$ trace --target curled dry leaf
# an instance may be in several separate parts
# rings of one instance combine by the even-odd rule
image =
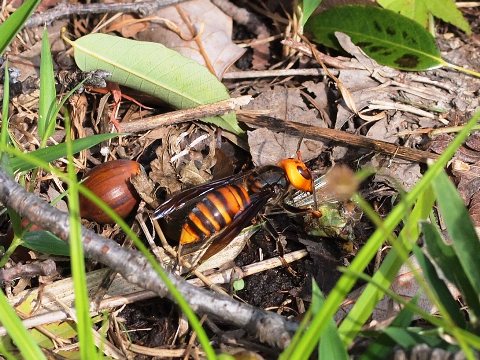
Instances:
[[[242,56],[245,50],[234,44],[231,39],[232,35],[232,19],[207,0],[194,0],[184,4],[167,7],[154,13],[159,19],[156,23],[152,23],[149,29],[138,34],[138,39],[161,43],[169,48],[177,51],[183,55],[192,59],[205,66],[214,70],[216,76],[221,79],[225,71],[237,60]],[[172,27],[167,27],[162,24],[166,20],[172,22],[177,25],[177,30],[173,31]]]

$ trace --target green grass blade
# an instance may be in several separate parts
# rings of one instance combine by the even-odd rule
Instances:
[[[467,137],[471,130],[476,124],[480,117],[480,112],[476,112],[471,119],[438,159],[434,165],[429,168],[422,178],[406,196],[404,201],[396,206],[385,220],[383,228],[376,230],[352,262],[349,268],[353,273],[361,273],[370,262],[383,242],[399,224],[405,214],[418,198],[423,193],[429,188],[432,181],[443,169],[456,151]],[[356,282],[357,278],[345,273],[339,280],[334,288],[328,296],[322,309],[314,318],[310,326],[305,333],[301,342],[297,344],[297,351],[302,351],[304,356],[308,357],[314,349],[326,326],[328,320],[333,317]],[[354,308],[356,312],[354,317],[348,317],[350,321],[342,323],[339,330],[345,344],[349,344],[352,339],[357,335],[361,327],[368,318],[380,296],[380,292],[372,298],[364,298],[363,304],[370,305],[366,309],[360,306],[358,300]],[[392,258],[389,265],[391,269],[396,265]],[[383,279],[383,273],[378,278]]]
[[[397,344],[396,341],[389,336],[385,334],[381,333],[368,347],[366,351],[361,355],[360,360],[382,359],[390,357],[395,345]],[[390,326],[401,328],[405,328],[409,326],[413,318],[414,313],[409,307],[405,307],[399,312],[393,321]],[[411,303],[416,304],[416,298],[413,298]]]
[[[9,136],[8,132],[9,120],[9,105],[10,97],[9,99],[10,92],[9,94],[10,89],[9,84],[10,86],[9,79],[9,70],[8,61],[6,61],[4,69],[4,85],[3,90],[2,113],[2,119],[0,135],[0,144],[6,147],[9,143]],[[3,153],[2,156],[3,158]]]
[[[417,238],[419,234],[417,225],[419,220],[427,218],[431,211],[434,201],[433,194],[425,188],[420,194],[418,200],[397,240],[399,246],[395,246],[388,254],[377,271],[373,278],[377,283],[384,287],[389,287],[395,278],[401,266],[405,260],[405,254],[412,247],[412,243]],[[384,293],[376,286],[368,284],[364,291],[340,326],[339,329],[345,343],[349,343],[358,333],[373,311],[376,305],[383,297]],[[391,213],[384,223],[384,229],[387,225],[390,217],[395,214],[399,222],[407,213],[411,199],[407,196]],[[383,235],[385,240],[390,235],[394,228],[388,227]],[[404,209],[401,214],[397,214],[396,210],[401,205]],[[377,234],[378,229],[372,236],[373,238]],[[417,186],[423,185],[420,182]]]
[[[433,265],[427,257],[423,253],[418,246],[414,246],[413,251],[422,270],[422,274],[428,284],[430,289],[436,296],[436,300],[434,303],[440,303],[445,311],[448,315],[459,327],[464,328],[466,327],[466,321],[460,310],[458,304],[450,292],[446,284],[438,275]],[[423,223],[422,229],[425,237],[431,237],[436,236],[440,237],[433,224]]]
[[[4,338],[0,340],[0,355],[1,355],[7,360],[17,360],[17,357],[12,353],[10,351],[5,345],[4,341],[6,338],[7,337],[2,337]]]
[[[438,333],[443,337],[443,333],[447,333],[453,336],[458,342],[465,354],[472,353],[471,347],[478,349],[480,349],[480,337],[471,331],[459,328],[453,323],[446,323],[442,318],[432,314],[411,302],[407,302],[403,297],[395,293],[388,288],[381,286],[370,277],[363,273],[351,273],[348,269],[340,268],[340,271],[347,273],[354,277],[361,279],[369,283],[368,285],[377,286],[381,292],[388,296],[396,302],[404,307],[409,309],[426,321],[438,328],[433,330]],[[472,357],[467,355],[467,359],[475,359]]]
[[[335,322],[331,318],[327,326],[325,334],[320,342],[318,351],[319,359],[325,359],[348,360],[349,358],[347,351],[344,346],[339,335]],[[312,306],[314,314],[319,312],[324,302],[324,297],[320,289],[314,280],[312,282]],[[293,352],[291,359],[302,359],[302,353]]]
[[[59,144],[36,150],[28,153],[29,156],[34,157],[45,162],[51,162],[66,156],[67,154],[66,147],[66,143],[61,143]],[[72,150],[74,154],[86,149],[90,148],[104,141],[120,136],[121,134],[98,134],[83,138],[74,140],[72,144]],[[10,159],[11,166],[14,172],[20,171],[19,172],[31,170],[35,168],[35,164],[30,161],[15,156]]]
[[[93,339],[92,326],[93,326],[90,315],[85,266],[84,255],[82,243],[79,203],[79,197],[78,182],[73,160],[73,148],[71,134],[70,118],[67,112],[64,113],[65,122],[67,161],[67,174],[69,179],[68,196],[69,207],[70,239],[69,243],[70,249],[71,266],[75,297],[75,311],[77,319],[76,323],[78,331],[80,353],[81,359],[96,359],[98,355]]]
[[[40,0],[26,0],[21,6],[0,25],[0,55],[2,55],[7,47],[13,39],[36,8],[40,2]]]
[[[56,118],[52,118],[53,111],[55,107],[56,101],[55,77],[54,75],[53,62],[48,37],[48,33],[46,29],[44,29],[42,39],[41,59],[40,70],[40,89],[39,106],[38,127],[38,131],[41,141],[41,147],[45,147],[47,140],[52,134],[55,128]]]
[[[442,172],[433,183],[433,187],[438,199],[438,204],[452,242],[453,247],[457,255],[465,275],[469,280],[476,293],[480,295],[480,274],[478,271],[478,254],[480,254],[480,243],[474,228],[472,221],[464,204],[453,184],[448,178],[446,174]]]
[[[410,349],[419,344],[426,344],[431,347],[440,347],[443,343],[442,339],[438,336],[431,335],[429,336],[420,334],[420,328],[416,331],[407,328],[393,327],[387,327],[383,332],[392,339],[403,349]]]
[[[456,286],[462,294],[463,299],[468,305],[468,311],[472,322],[474,322],[480,318],[480,301],[478,295],[465,275],[464,271],[452,245],[447,245],[436,231],[432,234],[430,234],[431,230],[429,229],[432,225],[423,224],[422,226],[427,228],[423,230],[425,237],[425,242],[431,259],[442,271],[446,279]]]
[[[9,304],[7,299],[2,291],[0,291],[0,314],[1,312],[0,322],[5,328],[10,336],[15,342],[16,345],[25,359],[46,359],[46,358],[38,346],[25,328],[13,309]]]
[[[158,43],[137,41],[100,33],[84,36],[73,42],[75,60],[80,69],[84,71],[105,70],[112,74],[109,80],[131,88],[136,89],[161,99],[179,109],[184,109],[228,99],[229,93],[223,84],[205,67]],[[223,116],[203,119],[236,134],[240,134],[244,131],[239,127],[234,112]]]
[[[204,330],[201,324],[193,311],[189,306],[187,302],[169,279],[165,272],[158,263],[156,259],[149,251],[144,244],[126,223],[123,219],[118,216],[115,212],[85,187],[80,185],[81,194],[94,203],[118,224],[126,236],[130,237],[139,251],[142,253],[164,283],[167,289],[177,303],[181,310],[186,316],[197,335],[199,341],[208,359],[215,359],[216,355]],[[0,151],[5,151],[15,158],[17,157],[27,162],[30,162],[35,166],[51,172],[65,182],[70,186],[70,180],[65,174],[51,167],[47,163],[29,155],[21,152],[17,149],[10,147],[2,148],[0,143]]]
[[[306,24],[305,29],[313,34],[313,39],[327,46],[341,49],[334,32],[346,33],[356,45],[361,47],[368,55],[381,64],[400,69],[418,71],[431,69],[447,65],[442,58],[432,35],[417,22],[392,11],[372,6],[363,6],[355,5],[335,7],[312,17]]]

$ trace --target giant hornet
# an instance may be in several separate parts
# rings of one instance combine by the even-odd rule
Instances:
[[[219,251],[235,238],[271,200],[276,204],[281,202],[291,186],[300,191],[313,193],[314,186],[312,174],[305,164],[299,159],[288,158],[280,161],[277,165],[272,165],[256,168],[248,172],[235,175],[203,184],[181,191],[166,201],[156,209],[153,215],[154,219],[165,219],[168,223],[170,215],[173,215],[183,209],[191,209],[183,221],[179,241],[180,245],[207,243],[211,244],[211,248]],[[211,249],[203,256],[202,261],[212,255]]]

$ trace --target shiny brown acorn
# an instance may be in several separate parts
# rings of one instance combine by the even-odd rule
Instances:
[[[114,160],[99,165],[95,167],[86,175],[86,179],[83,184],[111,207],[120,217],[125,218],[132,212],[139,202],[139,197],[129,179],[141,171],[141,166],[138,162],[131,160]],[[108,216],[99,208],[84,196],[80,195],[80,217],[103,224],[113,223],[113,220]]]

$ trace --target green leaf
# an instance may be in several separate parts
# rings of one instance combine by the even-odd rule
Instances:
[[[233,290],[236,291],[240,291],[244,289],[245,287],[245,283],[243,279],[238,279],[233,282]]]
[[[475,231],[472,221],[466,209],[464,204],[452,182],[448,178],[444,171],[434,179],[433,185],[440,211],[443,217],[454,248],[466,277],[468,278],[476,293],[480,294],[480,275],[478,271],[478,254],[480,254],[480,242]]]
[[[444,343],[442,339],[438,336],[423,334],[423,329],[405,328],[401,327],[389,327],[384,330],[385,335],[386,334],[392,339],[402,348],[406,349],[410,349],[417,345],[422,344],[427,344],[428,346],[433,348],[442,346]]]
[[[425,0],[429,11],[436,17],[457,27],[463,31],[468,35],[471,35],[472,31],[469,24],[463,16],[463,15],[457,7],[454,0]]]
[[[10,144],[10,139],[8,131],[9,121],[9,102],[10,98],[9,75],[9,65],[7,60],[4,67],[4,84],[3,88],[2,111],[2,117],[0,137],[0,143],[2,146],[6,146]],[[0,159],[3,163],[4,159],[4,154],[0,153],[1,158]]]
[[[398,12],[403,15],[416,21],[423,26],[426,27],[429,13],[436,17],[457,27],[464,31],[467,35],[471,35],[471,28],[457,7],[454,0],[412,0],[408,1],[400,0],[378,0],[377,2],[382,6],[387,9]]]
[[[75,51],[75,61],[82,71],[104,70],[112,74],[109,80],[146,93],[159,98],[177,108],[183,109],[216,102],[229,98],[229,93],[223,84],[203,66],[158,43],[137,41],[104,34],[91,34],[80,38],[73,43]],[[212,117],[202,120],[211,123],[237,134],[244,132],[239,128],[234,112],[220,117]]]
[[[41,253],[60,256],[69,256],[69,245],[48,231],[41,230],[43,231],[36,231],[28,232],[24,235],[22,239],[23,241],[22,246],[26,247],[30,249]]]
[[[2,55],[7,47],[13,39],[36,8],[40,2],[40,0],[26,0],[21,6],[0,25],[0,55]]]
[[[47,140],[52,134],[55,128],[56,118],[53,118],[56,100],[55,80],[52,57],[48,37],[48,33],[46,29],[44,29],[42,40],[40,75],[40,89],[39,108],[38,129],[38,133],[42,141],[43,147]]]
[[[381,64],[400,69],[420,71],[440,67],[448,64],[441,57],[432,35],[416,22],[392,11],[375,7],[361,6],[344,6],[331,9],[312,17],[306,25],[306,29],[312,33],[314,40],[330,47],[341,49],[335,36],[335,32],[343,32],[350,36],[352,41],[363,49],[368,55]]]
[[[387,335],[380,331],[380,335],[374,339],[372,343],[368,347],[366,351],[361,355],[360,360],[365,360],[386,358],[390,357],[390,356],[394,349],[396,342]],[[409,308],[405,307],[399,312],[393,321],[389,326],[404,328],[408,327],[413,319],[414,314]],[[417,302],[417,298],[413,298],[410,302],[416,305]]]
[[[302,25],[304,26],[307,21],[313,13],[316,8],[320,5],[323,0],[303,0],[302,5],[303,14],[302,21]]]
[[[31,153],[28,154],[46,162],[50,162],[66,156],[66,143],[60,143],[60,144],[30,152]],[[121,135],[116,133],[117,134],[100,134],[91,136],[73,141],[73,152],[76,153],[89,148],[102,142]],[[22,159],[13,157],[10,162],[13,171],[27,171],[35,168],[36,166]]]
[[[459,289],[462,295],[463,299],[468,305],[468,311],[472,319],[480,319],[480,301],[477,294],[468,279],[454,250],[453,246],[446,244],[441,237],[437,229],[432,224],[428,223],[424,224],[422,222],[422,228],[427,249],[431,259],[442,271],[446,279]]]
[[[427,25],[428,19],[428,8],[423,0],[411,0],[407,1],[403,0],[378,0],[379,5],[380,5],[386,9],[391,10],[411,19],[417,22],[424,27],[428,26]]]
[[[338,329],[332,318],[328,324],[326,330],[322,336],[319,344],[318,359],[335,359],[342,360],[340,359],[348,360],[349,358],[348,354],[338,333]],[[315,280],[312,280],[312,306],[314,314],[318,313],[323,305],[325,300],[323,295]]]
[[[457,303],[450,292],[446,284],[438,275],[432,263],[423,253],[418,246],[414,246],[413,251],[422,270],[422,275],[430,286],[430,288],[435,294],[438,302],[440,303],[455,323],[462,328],[464,328],[466,324],[465,320],[461,313]],[[433,236],[436,230],[434,226],[430,224],[424,223],[423,230],[426,231],[425,236]],[[439,236],[438,231],[437,234]]]

